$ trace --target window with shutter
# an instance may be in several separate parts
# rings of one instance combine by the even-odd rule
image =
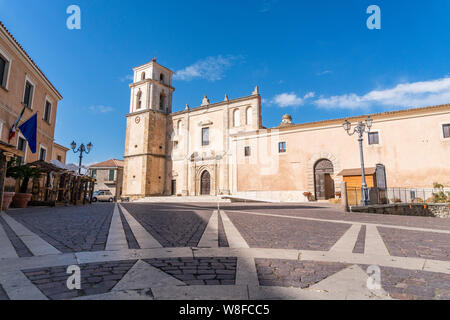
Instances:
[[[32,108],[32,99],[34,87],[33,86],[30,82],[26,81],[24,96],[23,102],[28,108]]]
[[[446,138],[450,138],[450,124],[444,124],[443,127],[443,137]]]
[[[377,132],[369,132],[368,135],[368,139],[369,145],[374,145],[379,144],[379,133]]]
[[[46,101],[46,103],[44,113],[44,120],[48,123],[50,123],[51,109],[51,103],[48,101]]]

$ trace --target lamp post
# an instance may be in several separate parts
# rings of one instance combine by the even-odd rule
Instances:
[[[83,153],[89,154],[93,146],[94,145],[90,142],[88,143],[86,147],[83,143],[77,148],[79,149],[75,150],[77,145],[75,142],[74,140],[71,144],[71,147],[74,153],[80,153],[79,159],[79,174],[81,174],[81,167],[82,163]]]
[[[372,126],[373,121],[370,116],[365,120],[365,123],[360,120],[354,129],[351,133],[351,123],[347,120],[343,123],[343,127],[349,136],[355,135],[353,134],[358,133],[358,137],[360,152],[360,156],[362,176],[362,196],[361,205],[366,206],[370,204],[369,201],[368,190],[365,177],[364,161],[363,148],[363,135],[365,132],[369,133]]]

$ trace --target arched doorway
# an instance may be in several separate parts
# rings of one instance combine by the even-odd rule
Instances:
[[[200,190],[200,194],[203,195],[210,195],[210,174],[206,169],[201,175],[201,179],[200,183],[201,185]]]
[[[333,165],[331,161],[327,159],[322,159],[317,161],[314,167],[315,192],[316,200],[326,200],[332,198],[334,198],[335,192],[334,179],[333,181],[332,175],[334,174],[334,170]]]

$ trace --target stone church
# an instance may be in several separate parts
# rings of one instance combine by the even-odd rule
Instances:
[[[305,201],[307,192],[317,199],[334,198],[340,191],[340,185],[346,172],[357,172],[360,167],[359,149],[356,137],[350,137],[342,127],[343,119],[338,119],[298,124],[293,123],[291,116],[283,116],[278,127],[266,128],[262,125],[261,98],[258,87],[243,98],[229,99],[226,94],[222,102],[211,103],[205,95],[201,105],[191,109],[187,104],[183,111],[172,112],[172,97],[175,89],[172,85],[173,72],[153,60],[134,69],[134,79],[130,87],[131,91],[129,112],[126,116],[127,122],[124,162],[123,195],[134,199],[150,196],[173,195],[197,196],[206,195],[234,195],[246,198],[282,201]],[[434,182],[450,185],[450,104],[430,107],[401,110],[370,115],[373,120],[372,132],[364,136],[364,151],[366,167],[368,171],[383,165],[387,185],[391,187],[430,188]],[[348,119],[353,125],[366,119],[365,115]]]

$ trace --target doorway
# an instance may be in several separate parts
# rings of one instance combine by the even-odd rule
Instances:
[[[203,195],[210,195],[210,175],[208,171],[206,169],[201,175],[201,190],[200,194]]]
[[[327,200],[335,197],[335,190],[334,181],[332,177],[334,170],[333,165],[331,161],[327,159],[323,159],[318,161],[314,167],[315,189],[315,195],[317,200]]]
[[[171,195],[176,195],[176,180],[172,180],[171,183]]]

